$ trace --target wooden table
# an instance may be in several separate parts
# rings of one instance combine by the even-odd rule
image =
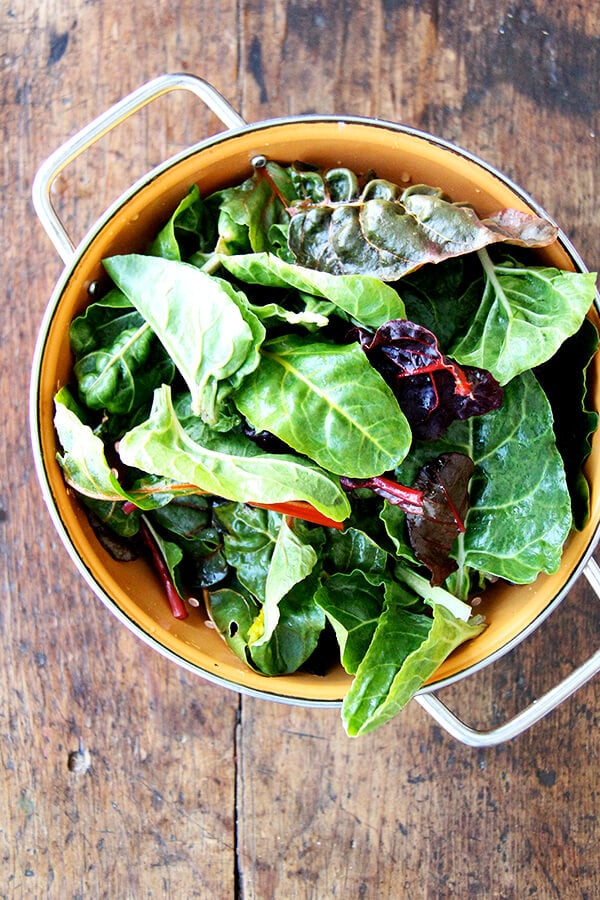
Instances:
[[[70,0],[2,3],[2,233],[0,545],[2,664],[0,715],[3,800],[0,816],[0,896],[46,898],[381,898],[496,897],[591,898],[600,896],[598,683],[591,683],[521,738],[495,748],[474,751],[452,740],[413,702],[393,723],[360,740],[345,737],[337,711],[305,710],[242,697],[194,678],[146,647],[117,622],[77,576],[41,504],[28,438],[27,395],[32,347],[44,308],[62,265],[31,211],[30,188],[35,170],[53,148],[134,87],[164,71],[190,71],[210,80],[248,120],[315,112],[377,116],[427,129],[484,157],[522,185],[563,225],[592,269],[600,264],[598,79],[599,75],[598,8],[592,1],[559,3],[383,2],[248,2]],[[444,698],[480,727],[499,723],[566,674],[598,645],[600,614],[591,590],[582,583],[539,631],[506,660],[444,692]],[[58,185],[57,198],[71,234],[78,238],[106,205],[147,168],[209,133],[218,123],[192,100],[171,97],[87,154]]]

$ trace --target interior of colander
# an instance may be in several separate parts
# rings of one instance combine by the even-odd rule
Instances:
[[[142,251],[194,182],[198,184],[203,195],[230,184],[238,183],[251,173],[251,159],[260,153],[283,164],[299,160],[327,167],[344,165],[359,171],[374,170],[378,176],[400,183],[425,183],[443,188],[454,199],[472,203],[481,217],[506,206],[529,211],[527,199],[496,174],[468,156],[424,136],[376,121],[309,119],[266,122],[203,142],[140,183],[106,216],[83,243],[56,290],[50,306],[54,309],[40,340],[39,370],[33,375],[37,399],[37,420],[34,427],[39,441],[39,468],[46,500],[65,545],[93,590],[143,639],[178,662],[217,682],[286,700],[314,704],[340,702],[351,680],[338,665],[325,677],[301,673],[270,678],[256,674],[240,662],[206,621],[201,607],[184,620],[173,619],[153,570],[142,560],[126,563],[114,561],[97,541],[78,502],[66,488],[55,456],[57,448],[53,424],[53,397],[58,387],[69,381],[72,362],[68,339],[69,322],[89,303],[88,285],[102,277],[102,259],[111,255]],[[495,656],[531,627],[570,581],[593,542],[600,514],[600,498],[592,475],[598,468],[599,445],[596,439],[586,470],[591,484],[591,517],[586,527],[568,540],[559,573],[538,578],[534,584],[525,586],[496,585],[486,591],[478,611],[487,617],[488,627],[479,637],[461,646],[440,668],[431,682],[437,684],[462,676]],[[577,268],[564,243],[559,242],[538,252],[541,263],[567,269]],[[592,367],[596,409],[600,403],[597,357]]]

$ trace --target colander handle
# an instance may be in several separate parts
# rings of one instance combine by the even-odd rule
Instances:
[[[496,745],[515,738],[555,709],[576,691],[594,677],[600,670],[600,650],[598,650],[582,665],[576,669],[561,682],[513,718],[501,726],[492,730],[480,731],[467,725],[453,713],[433,694],[419,694],[414,698],[432,717],[441,726],[453,737],[464,744],[474,747],[487,747]],[[583,573],[600,599],[600,568],[592,557],[585,566]]]
[[[68,263],[73,257],[74,245],[52,203],[51,196],[51,187],[61,171],[94,143],[133,114],[152,101],[173,90],[186,90],[196,95],[213,111],[228,128],[236,128],[246,125],[245,121],[213,86],[199,77],[184,73],[162,75],[144,84],[119,101],[77,133],[51,154],[36,173],[32,188],[32,199],[35,210],[47,234],[64,262]]]

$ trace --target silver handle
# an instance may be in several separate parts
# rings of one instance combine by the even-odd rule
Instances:
[[[133,114],[152,101],[171,91],[181,89],[194,93],[215,113],[228,128],[236,128],[247,125],[245,121],[215,88],[203,79],[189,74],[164,74],[144,84],[119,101],[64,143],[41,165],[35,176],[32,188],[32,199],[35,210],[47,234],[64,262],[68,263],[72,259],[74,245],[52,203],[50,187],[63,169],[94,143]]]
[[[600,670],[600,650],[594,653],[583,665],[576,669],[561,682],[509,721],[492,730],[480,731],[467,725],[453,713],[433,694],[419,694],[415,698],[420,704],[452,737],[469,746],[476,747],[490,747],[515,738],[555,709],[571,695],[595,676]],[[593,558],[590,558],[583,571],[595,593],[600,599],[600,568]]]

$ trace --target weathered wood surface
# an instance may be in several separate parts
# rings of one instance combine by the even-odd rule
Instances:
[[[361,114],[399,120],[439,134],[483,156],[522,184],[566,229],[592,268],[600,264],[600,222],[597,203],[599,42],[596,3],[567,1],[563,4],[443,2],[231,2],[71,0],[33,4],[2,2],[2,259],[0,502],[2,673],[0,681],[0,759],[3,799],[0,814],[0,897],[236,897],[248,898],[407,897],[590,898],[600,896],[598,683],[590,684],[526,735],[496,749],[474,751],[454,742],[413,703],[393,724],[360,740],[345,738],[336,712],[305,710],[246,699],[196,680],[151,651],[128,633],[82,584],[43,510],[28,446],[27,393],[32,346],[45,305],[62,267],[34,216],[28,195],[35,170],[54,147],[135,86],[164,71],[191,71],[212,81],[248,121],[309,112]],[[78,239],[105,206],[148,167],[215,129],[218,124],[193,101],[170,97],[91,151],[56,188],[69,231]],[[461,713],[483,727],[500,721],[566,673],[599,643],[599,604],[583,583],[541,629],[507,660],[445,692]]]

